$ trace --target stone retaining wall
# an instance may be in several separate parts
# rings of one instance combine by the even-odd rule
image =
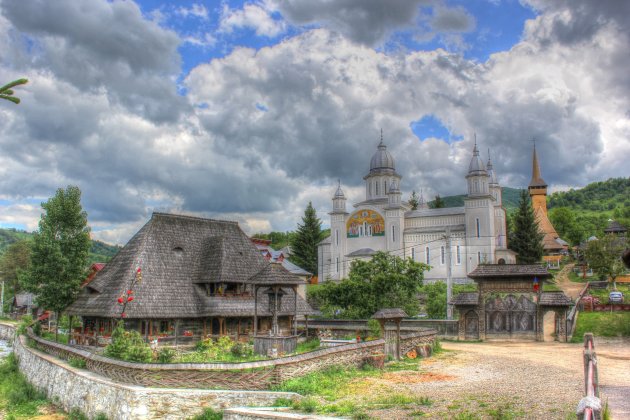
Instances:
[[[137,386],[120,384],[89,371],[74,368],[52,356],[26,346],[26,338],[22,336],[14,344],[14,351],[18,359],[19,367],[31,384],[46,392],[47,396],[66,411],[77,409],[92,418],[101,413],[113,420],[144,419],[176,419],[189,418],[199,414],[206,408],[212,408],[216,410],[242,406],[270,406],[279,398],[300,398],[299,394],[284,392],[235,391],[224,391],[193,389],[148,388]]]
[[[0,339],[6,340],[10,343],[12,343],[14,339],[15,333],[15,325],[0,322]]]
[[[115,360],[61,344],[48,341],[29,333],[28,335],[36,344],[40,350],[65,360],[72,358],[85,360],[87,369],[118,382],[144,386],[181,388],[234,389],[261,390],[268,389],[288,379],[319,370],[332,365],[361,366],[368,357],[383,353],[384,339],[323,349],[311,352],[278,359],[243,363],[200,363],[156,364],[134,363]]]
[[[404,356],[408,352],[415,349],[429,345],[433,344],[435,340],[436,334],[434,330],[425,331],[403,335],[401,335],[400,348],[400,354]]]

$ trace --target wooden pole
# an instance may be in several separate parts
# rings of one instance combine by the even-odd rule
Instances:
[[[398,319],[396,323],[397,323],[397,348],[396,352],[397,354],[397,358],[399,361],[401,357],[400,350],[400,319]]]
[[[294,295],[294,308],[293,327],[293,335],[296,336],[297,334],[297,287],[293,285]]]
[[[203,324],[203,339],[205,339],[207,335],[207,318],[204,317]]]
[[[256,337],[257,333],[258,322],[257,313],[257,300],[258,290],[258,286],[254,286],[254,301],[255,305],[254,312],[254,337]]]
[[[305,315],[305,335],[308,340],[308,315]]]

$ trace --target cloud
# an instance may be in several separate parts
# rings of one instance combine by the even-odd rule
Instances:
[[[252,29],[259,36],[264,36],[270,38],[275,37],[285,32],[287,28],[286,24],[283,20],[275,19],[272,15],[274,10],[270,2],[260,2],[258,3],[245,3],[242,9],[232,9],[226,3],[222,10],[219,28],[219,32],[230,33],[237,29]]]
[[[208,20],[208,12],[206,8],[202,4],[195,3],[194,2],[190,8],[183,7],[179,7],[176,11],[176,15],[177,14],[185,18],[189,17],[193,17],[198,18],[204,20]]]
[[[7,47],[0,51],[0,72],[10,79],[27,76],[32,82],[20,89],[21,105],[0,103],[0,189],[4,201],[1,222],[24,223],[32,227],[36,209],[27,209],[21,222],[17,205],[33,197],[43,200],[65,185],[79,184],[96,238],[124,242],[155,210],[183,212],[239,221],[251,234],[260,229],[293,230],[309,200],[325,220],[338,177],[350,201],[359,201],[364,193],[363,181],[383,127],[386,143],[402,176],[403,199],[422,188],[426,197],[465,193],[465,175],[472,150],[472,135],[475,131],[482,151],[489,147],[502,185],[523,187],[530,179],[531,137],[536,137],[544,178],[551,184],[574,186],[627,173],[630,98],[627,77],[630,44],[620,17],[613,17],[614,8],[600,14],[591,35],[570,41],[557,31],[559,19],[577,35],[582,12],[568,3],[558,7],[536,2],[541,15],[527,23],[521,43],[480,63],[443,50],[387,53],[368,47],[390,31],[406,25],[404,18],[385,17],[375,22],[376,38],[363,37],[358,29],[375,16],[369,1],[356,29],[344,21],[303,32],[258,50],[236,46],[229,54],[195,66],[182,82],[185,95],[176,94],[180,58],[177,50],[182,38],[144,18],[134,2],[90,2],[95,7],[81,8],[81,1],[39,2],[26,3],[0,2],[0,41]],[[276,9],[293,24],[328,22],[327,8],[311,9],[307,3],[285,2]],[[454,136],[464,138],[451,144],[439,138],[416,138],[408,125],[430,114]],[[466,19],[454,15],[440,23],[440,30],[464,30]],[[271,3],[250,3],[264,11],[269,19],[281,21]],[[359,5],[349,0],[341,3],[348,11]],[[393,2],[394,16],[404,7]],[[296,8],[291,18],[283,7]],[[43,18],[47,10],[54,22]]]
[[[177,50],[180,40],[175,33],[145,19],[137,5],[130,1],[115,1],[61,0],[53,2],[41,0],[26,2],[4,1],[0,3],[0,11],[21,35],[12,41],[15,46],[21,42],[30,54],[30,67],[53,73],[57,79],[70,83],[81,91],[105,91],[109,100],[124,106],[132,112],[140,114],[158,122],[173,122],[186,110],[186,101],[179,96],[171,79],[179,73],[180,59]],[[14,59],[10,53],[1,54],[3,59],[17,67],[22,64]]]

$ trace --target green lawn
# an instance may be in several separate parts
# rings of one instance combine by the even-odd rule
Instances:
[[[630,313],[626,312],[613,313],[607,312],[580,312],[577,321],[576,329],[571,342],[583,342],[583,333],[592,332],[595,336],[608,337],[630,337]]]
[[[41,407],[50,403],[46,399],[44,394],[38,391],[26,381],[25,377],[19,372],[15,358],[12,353],[7,358],[0,360],[0,414],[6,413],[7,418],[28,418],[39,414]]]

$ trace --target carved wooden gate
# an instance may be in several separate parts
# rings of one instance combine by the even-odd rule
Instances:
[[[536,309],[536,305],[524,295],[517,297],[511,294],[504,297],[497,296],[491,297],[487,300],[485,305],[486,319],[486,334],[511,335],[521,333],[532,333],[535,331]]]
[[[479,339],[479,318],[476,312],[471,310],[466,313],[465,318],[465,340],[475,340]]]

